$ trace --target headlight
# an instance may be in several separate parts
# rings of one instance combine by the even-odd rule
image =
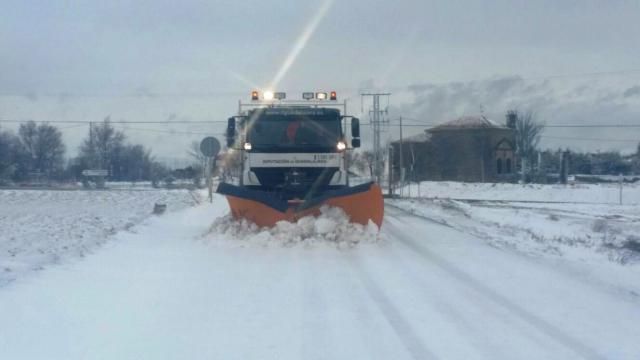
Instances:
[[[263,99],[266,100],[273,100],[274,98],[274,93],[271,91],[265,91],[263,94]]]
[[[340,141],[337,144],[337,149],[340,151],[342,151],[346,149],[346,144],[344,142]]]
[[[248,151],[252,149],[252,144],[248,142],[245,142],[244,145],[244,150],[247,150]]]

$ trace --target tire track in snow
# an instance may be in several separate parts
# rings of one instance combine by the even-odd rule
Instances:
[[[349,294],[349,301],[348,305],[351,312],[354,316],[359,328],[357,333],[366,353],[365,359],[389,359],[392,355],[388,354],[389,349],[379,348],[380,342],[372,343],[371,339],[375,336],[380,336],[380,332],[379,326],[387,321],[384,317],[376,319],[374,313],[377,308],[375,303],[369,302],[370,298],[359,277],[353,265],[353,256],[349,253],[345,253],[340,255],[340,267],[348,270],[349,275],[342,278],[340,285],[342,294]],[[398,358],[397,354],[393,353],[394,358]]]
[[[465,338],[471,339],[470,344],[480,353],[484,354],[484,358],[489,359],[507,359],[509,354],[505,353],[501,348],[497,346],[486,331],[472,320],[468,319],[463,312],[450,304],[444,296],[441,289],[437,288],[430,284],[408,263],[406,258],[392,249],[393,250],[388,252],[389,256],[384,258],[390,268],[398,269],[401,273],[401,277],[405,279],[410,279],[412,284],[419,284],[421,288],[425,292],[415,292],[422,302],[430,304],[435,309],[438,314],[441,314],[452,320],[451,322],[458,332],[468,334]],[[414,255],[415,260],[420,260],[422,259]],[[403,263],[406,264],[403,266],[396,266]]]
[[[318,264],[316,251],[310,251],[307,253],[298,254],[298,259],[301,269],[302,292],[301,337],[301,359],[323,359],[328,358],[326,351],[330,349],[330,344],[326,336],[328,332],[327,325],[327,309],[325,296],[319,285],[318,271],[323,271]]]
[[[527,322],[518,317],[514,317],[508,309],[495,306],[495,303],[488,299],[482,297],[477,300],[485,300],[483,301],[474,301],[473,307],[469,307],[469,303],[460,305],[468,312],[474,310],[480,314],[475,316],[479,318],[491,319],[491,326],[495,326],[498,321],[511,331],[516,331],[521,333],[522,338],[529,342],[534,343],[540,348],[548,348],[549,344],[547,333],[542,333],[536,328],[532,326]],[[445,296],[450,297],[454,300],[458,298],[471,299],[476,298],[476,291],[463,283],[457,283],[457,287],[453,284],[446,289],[442,289],[439,293],[440,296]],[[402,243],[398,244],[406,251],[404,256],[409,255],[415,259],[413,262],[415,266],[421,267],[425,271],[434,272],[433,264],[429,262],[425,262],[423,258],[413,250]],[[421,285],[427,290],[431,289],[422,277],[418,275],[420,271],[415,270],[410,272],[415,280],[415,283]],[[517,358],[512,352],[501,357],[495,355],[503,351],[498,349],[490,354],[489,359],[502,358]],[[484,337],[490,342],[494,333],[488,333],[480,326],[480,337]],[[573,351],[556,342],[556,349],[566,351],[573,353]],[[396,225],[391,224],[391,220],[387,217],[387,227],[397,228]],[[464,319],[464,315],[460,312],[454,310],[454,312]],[[448,290],[454,292],[451,294],[443,294]],[[439,273],[448,274],[439,269]],[[464,320],[462,320],[468,324],[476,325]],[[393,220],[405,223],[399,219],[394,219]],[[536,358],[546,358],[543,355]],[[434,269],[438,272],[438,266]],[[563,358],[555,356],[554,358]]]
[[[565,267],[559,267],[548,261],[547,265],[552,267],[567,280],[578,281],[582,284],[588,286],[594,290],[600,292],[606,288],[612,298],[618,300],[623,297],[628,301],[634,304],[638,304],[639,298],[635,292],[624,287],[618,286],[613,286],[608,282],[602,281],[602,279],[593,277],[585,278],[584,273]],[[417,214],[385,201],[386,210],[386,216],[402,221],[401,216],[408,216],[427,221],[434,224],[440,224],[466,235],[474,237],[479,236],[469,231],[435,219],[419,214]],[[512,255],[518,255],[518,259],[529,262],[530,264],[539,265],[539,262],[528,256],[520,256],[521,254],[516,252]],[[492,244],[488,243],[489,246],[496,247]],[[388,209],[394,209],[391,211]]]
[[[412,239],[412,237],[398,227],[392,225],[387,222],[387,224],[394,228],[393,236],[397,239],[404,245],[431,263],[435,265],[453,278],[464,284],[486,299],[508,310],[514,315],[520,318],[556,342],[569,349],[583,358],[588,359],[606,359],[606,357],[600,354],[594,349],[568,334],[563,331],[559,328],[511,301],[466,273],[444,258],[417,244]]]
[[[375,282],[366,270],[361,260],[355,255],[351,264],[355,272],[369,295],[389,324],[393,329],[409,354],[415,359],[439,359],[423,343],[417,335],[416,331],[380,287]]]

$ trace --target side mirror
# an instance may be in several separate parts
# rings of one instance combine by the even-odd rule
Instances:
[[[359,148],[361,144],[360,138],[353,138],[351,142],[353,148]]]
[[[360,136],[360,132],[359,119],[357,118],[352,118],[351,123],[351,136],[354,138],[359,138]]]
[[[228,123],[226,133],[226,137],[227,147],[229,148],[233,147],[233,146],[235,142],[236,126],[236,122],[234,117],[232,117],[228,119]]]

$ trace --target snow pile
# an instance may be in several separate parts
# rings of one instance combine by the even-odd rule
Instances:
[[[236,220],[230,215],[216,219],[211,227],[210,233],[216,234],[215,239],[219,239],[221,235],[228,240],[235,242],[240,241],[244,244],[249,244],[261,246],[286,246],[324,244],[331,244],[341,248],[354,246],[360,243],[372,243],[380,240],[379,228],[371,221],[365,226],[358,224],[350,223],[348,217],[342,209],[334,207],[322,206],[318,217],[310,216],[303,217],[296,222],[280,221],[272,228],[260,228],[253,223],[246,220]]]

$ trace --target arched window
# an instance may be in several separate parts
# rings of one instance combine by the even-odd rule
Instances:
[[[511,167],[511,160],[512,159],[508,158],[506,160],[506,171],[504,172],[509,173],[511,173],[512,172]]]
[[[502,172],[502,159],[500,158],[497,159],[497,165],[496,163],[497,169],[497,174],[501,174]]]

